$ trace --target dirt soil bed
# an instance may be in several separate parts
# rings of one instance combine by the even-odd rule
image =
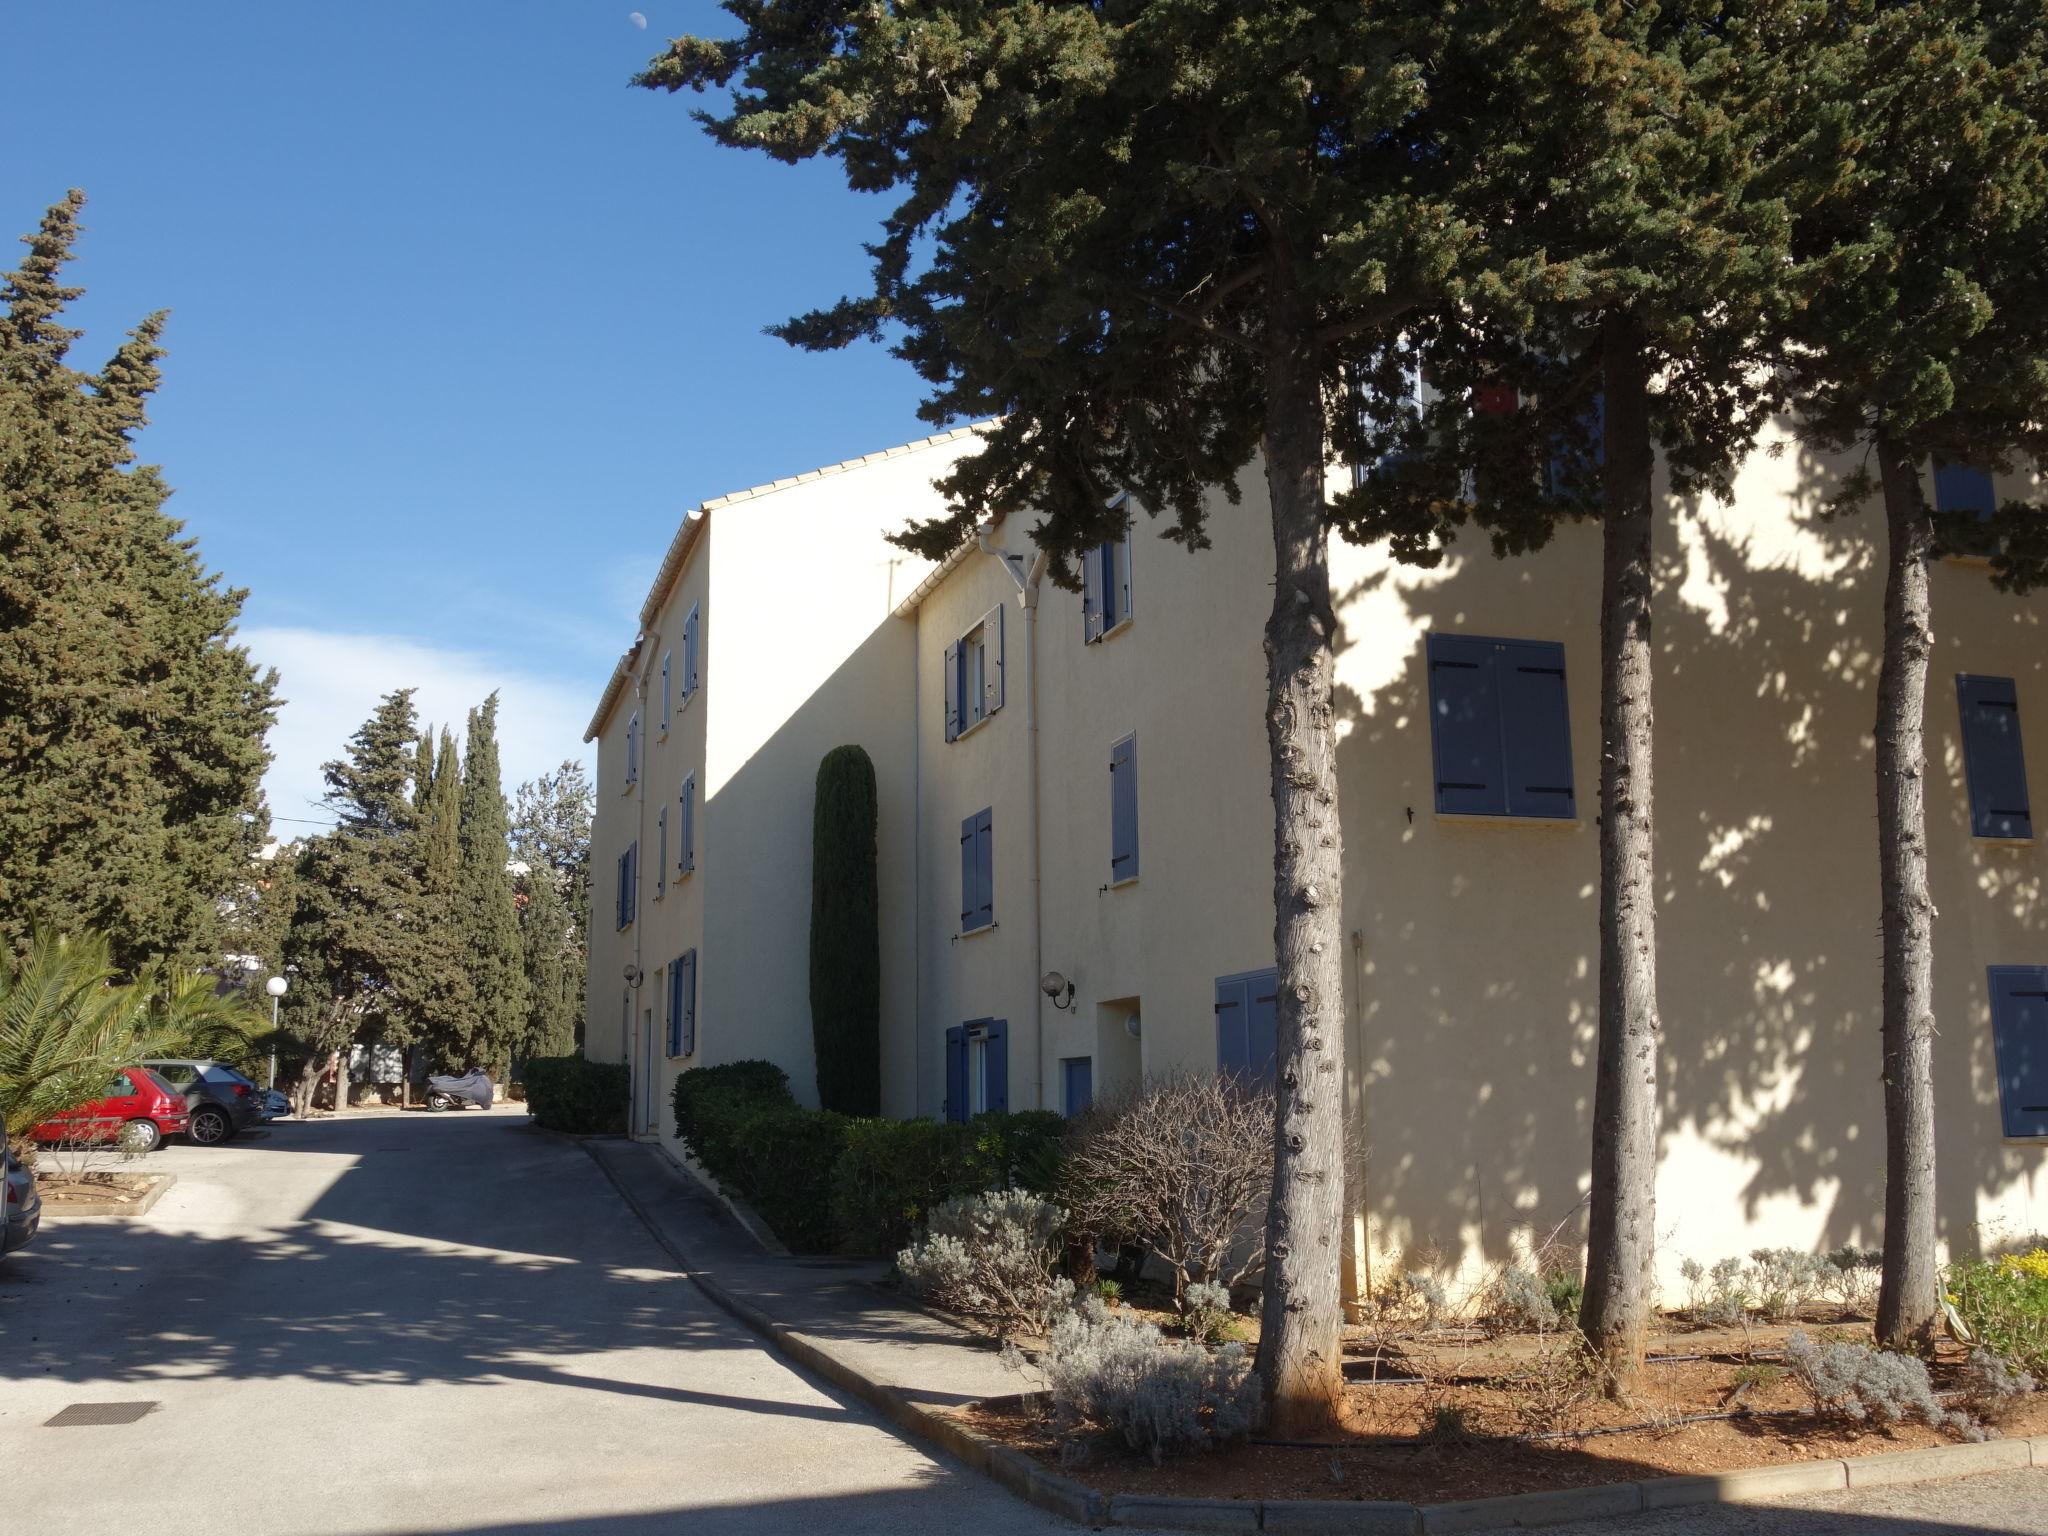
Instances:
[[[126,1206],[141,1204],[163,1180],[163,1175],[104,1173],[93,1172],[78,1176],[55,1174],[38,1174],[37,1187],[47,1208],[61,1209],[67,1206],[94,1205]]]
[[[1804,1414],[1805,1396],[1775,1365],[1787,1328],[1753,1328],[1749,1333],[1672,1331],[1656,1337],[1636,1401],[1624,1407],[1589,1392],[1576,1402],[1562,1355],[1533,1338],[1409,1340],[1378,1353],[1347,1344],[1346,1437],[1339,1445],[1308,1447],[1248,1442],[1220,1452],[1170,1459],[1159,1468],[1108,1436],[1085,1440],[1081,1459],[1063,1464],[1054,1430],[1036,1397],[1004,1399],[959,1410],[970,1426],[1108,1494],[1257,1499],[1389,1500],[1428,1503],[1904,1450],[1953,1442],[1951,1437],[1916,1422],[1866,1430],[1821,1424]],[[2001,1432],[2016,1436],[2048,1433],[2048,1394],[2037,1394],[2004,1420]],[[1948,1345],[1932,1370],[1937,1392],[1949,1386],[1964,1352]],[[1867,1324],[1808,1324],[1809,1330],[1868,1342]],[[1732,1410],[1738,1417],[1684,1424],[1673,1421]],[[1570,1438],[1514,1438],[1562,1430],[1577,1432]]]

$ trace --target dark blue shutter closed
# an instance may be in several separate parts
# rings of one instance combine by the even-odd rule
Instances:
[[[960,924],[962,932],[971,931],[976,925],[975,918],[979,895],[979,880],[977,870],[977,833],[980,817],[978,813],[963,820],[960,837],[961,857],[961,901]]]
[[[993,714],[1003,706],[1005,695],[1004,607],[999,603],[986,617],[983,624],[983,649],[986,674],[985,698],[981,713],[983,717]]]
[[[1062,1064],[1064,1111],[1069,1116],[1080,1114],[1092,1105],[1092,1057],[1063,1059]]]
[[[2048,1137],[2048,967],[2020,966],[1992,966],[1988,973],[2003,1132],[2008,1137]]]
[[[1562,646],[1554,643],[1515,642],[1502,645],[1497,655],[1497,687],[1501,708],[1507,814],[1516,816],[1568,818],[1576,814]]]
[[[1431,633],[1427,643],[1437,811],[1449,814],[1504,814],[1507,799],[1501,779],[1500,709],[1493,662],[1494,642],[1465,637]]]
[[[1215,1009],[1218,1071],[1228,1074],[1241,1074],[1249,1071],[1248,1021],[1250,989],[1247,980],[1240,978],[1220,978],[1216,984]]]
[[[682,996],[683,962],[679,959],[665,967],[667,1015],[667,1053],[671,1058],[683,1056],[682,1035]]]
[[[983,1050],[984,1074],[984,1102],[987,1112],[1007,1113],[1007,1024],[1003,1019],[987,1020]]]
[[[1966,465],[1947,464],[1937,461],[1934,469],[1935,509],[1943,513],[1967,513],[1980,517],[1989,517],[1997,508],[1992,478],[1986,471]]]
[[[961,723],[962,671],[961,648],[956,641],[945,649],[943,682],[944,692],[944,739],[948,742],[954,741],[959,734]]]
[[[1248,977],[1247,1054],[1251,1075],[1271,1085],[1276,1077],[1278,970],[1267,970]]]
[[[2031,817],[2015,684],[2010,678],[1961,675],[1958,684],[1966,775],[1970,799],[1973,836],[2022,840],[2031,837]]]
[[[965,1027],[955,1025],[945,1031],[946,1069],[946,1089],[945,1116],[947,1120],[964,1123],[969,1117],[969,1102],[967,1080],[967,1044]]]
[[[681,1054],[686,1056],[694,1053],[696,1041],[697,983],[697,951],[693,949],[686,952],[682,960],[683,977],[681,988],[682,1009]]]
[[[1112,853],[1110,882],[1115,883],[1134,878],[1139,874],[1137,781],[1135,771],[1135,737],[1120,741],[1113,746],[1110,765]]]
[[[982,927],[993,924],[994,873],[993,866],[992,811],[984,808],[975,819],[976,900],[973,926]]]

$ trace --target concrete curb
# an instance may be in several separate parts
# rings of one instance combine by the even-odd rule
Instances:
[[[58,1203],[45,1198],[42,1209],[42,1218],[45,1224],[74,1219],[104,1218],[135,1219],[148,1213],[168,1189],[178,1181],[175,1172],[143,1175],[158,1181],[136,1202],[70,1202]]]
[[[674,1263],[710,1300],[759,1335],[792,1362],[880,1411],[889,1421],[1041,1508],[1078,1524],[1237,1531],[1342,1532],[1349,1536],[1416,1536],[1535,1527],[1688,1505],[1741,1504],[1805,1493],[1926,1482],[2032,1466],[2048,1468],[2048,1436],[1932,1447],[1856,1458],[1829,1458],[1720,1473],[1622,1482],[1425,1506],[1376,1501],[1189,1499],[1102,1493],[1050,1471],[1026,1454],[981,1435],[949,1413],[918,1403],[898,1387],[870,1377],[819,1340],[781,1323],[691,1267],[610,1168],[593,1153],[592,1160]]]

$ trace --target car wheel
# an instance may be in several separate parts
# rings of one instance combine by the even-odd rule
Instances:
[[[211,1108],[198,1111],[191,1118],[188,1135],[191,1141],[201,1145],[214,1145],[226,1140],[232,1130],[226,1114]]]
[[[141,1154],[156,1150],[163,1138],[161,1130],[154,1121],[144,1118],[129,1121],[123,1126],[118,1139],[121,1150],[132,1153]]]

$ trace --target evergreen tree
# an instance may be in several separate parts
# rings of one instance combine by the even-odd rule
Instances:
[[[424,968],[423,952],[433,916],[420,902],[416,810],[409,793],[417,733],[410,688],[388,694],[352,738],[345,756],[324,765],[326,804],[337,818],[333,831],[307,841],[298,865],[298,904],[286,946],[287,961],[297,967],[297,982],[285,998],[284,1015],[293,1032],[314,1051],[299,1091],[303,1107],[325,1065],[345,1067],[350,1046],[358,1039],[387,1030],[406,1036],[417,1024],[417,1006],[408,989]],[[337,1091],[337,1110],[345,1105],[345,1094]]]
[[[460,818],[460,932],[474,989],[472,1055],[502,1079],[509,1075],[511,1054],[522,1044],[527,1025],[524,954],[511,872],[508,815],[502,790],[495,727],[498,703],[495,692],[470,714],[462,767]]]
[[[529,866],[524,877],[520,918],[525,961],[527,1023],[520,1050],[525,1057],[567,1056],[575,1051],[580,998],[571,990],[572,979],[566,959],[574,938],[568,913],[549,870]]]
[[[1830,28],[1804,95],[1823,104],[1817,125],[1801,120],[1806,161],[1794,185],[1803,305],[1785,365],[1804,435],[1827,451],[1863,449],[1877,469],[1847,476],[1834,502],[1837,513],[1854,515],[1875,489],[1884,511],[1878,538],[1887,571],[1875,741],[1881,888],[1883,1080],[1886,1123],[1884,1266],[1875,1328],[1882,1343],[1925,1349],[1939,1325],[1933,1077],[1935,911],[1929,888],[1925,822],[1925,707],[1934,632],[1928,563],[1945,536],[1921,489],[1926,461],[2006,469],[2018,453],[2048,446],[2048,290],[2038,270],[2048,239],[2048,91],[2039,5],[2003,0],[1982,7],[1898,6],[1862,0],[1830,8]],[[1996,563],[2001,584],[2025,590],[2041,579],[2024,552],[2043,521],[2032,507],[2006,513],[2010,538]],[[1976,543],[1984,533],[1973,518],[1947,535]]]
[[[516,791],[511,833],[514,852],[533,870],[549,870],[568,922],[560,961],[575,1040],[580,1042],[584,1017],[590,908],[589,853],[595,794],[581,762],[566,759],[557,770],[521,784]]]
[[[78,333],[60,319],[81,290],[58,281],[71,254],[84,197],[75,191],[47,213],[23,263],[0,285],[0,762],[0,941],[19,948],[35,926],[106,933],[119,971],[131,975],[155,960],[216,964],[224,944],[223,909],[268,835],[259,781],[269,759],[263,741],[276,712],[275,674],[259,671],[231,638],[246,593],[222,586],[163,507],[170,493],[155,468],[135,465],[133,443],[158,382],[163,316],[148,316],[97,374],[76,370],[66,360]]]
[[[877,790],[873,763],[863,748],[852,744],[832,749],[821,761],[815,788],[809,983],[816,1077],[821,1108],[851,1115],[878,1116],[881,1096],[880,953],[877,845]]]
[[[422,898],[433,919],[419,995],[424,1021],[422,1033],[432,1060],[447,1070],[459,1070],[469,1064],[476,1029],[474,980],[465,939],[465,897],[460,837],[462,781],[453,734],[442,728],[437,756],[428,740],[427,787],[420,815],[419,855]]]
[[[791,8],[728,0],[738,38],[676,40],[639,79],[653,89],[730,91],[723,109],[703,118],[715,139],[785,159],[838,158],[852,187],[898,194],[872,252],[875,292],[782,326],[784,339],[822,349],[900,329],[899,348],[934,388],[923,409],[928,420],[996,419],[945,482],[949,515],[906,529],[904,542],[935,558],[957,548],[989,514],[1031,509],[1055,580],[1072,585],[1081,552],[1124,531],[1115,491],[1168,522],[1167,537],[1200,549],[1211,489],[1237,500],[1239,472],[1261,460],[1276,556],[1266,637],[1278,990],[1275,1159],[1258,1364],[1270,1433],[1316,1439],[1333,1429],[1340,1405],[1340,1256],[1344,1190],[1342,860],[1332,699],[1334,616],[1328,570],[1330,425],[1347,414],[1345,364],[1355,350],[1394,335],[1419,303],[1521,278],[1491,269],[1485,240],[1515,189],[1492,184],[1522,164],[1523,100],[1574,44],[1572,6],[1534,8],[1492,0],[1463,5],[1274,6],[1259,0],[1192,0],[1006,7],[954,0],[903,8],[837,0]]]

